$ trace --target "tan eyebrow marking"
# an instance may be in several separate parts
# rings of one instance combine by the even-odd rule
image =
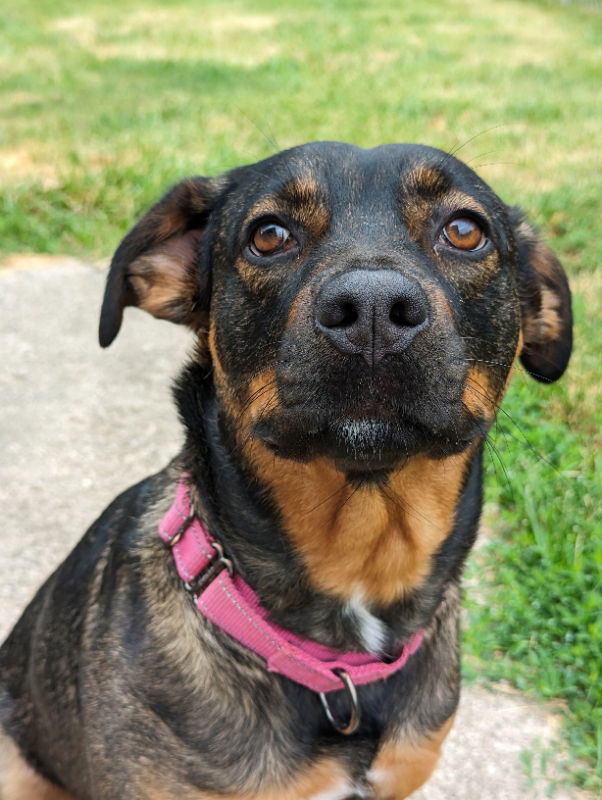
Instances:
[[[441,195],[450,189],[450,185],[446,176],[436,168],[423,165],[418,165],[411,170],[403,179],[403,187],[407,193],[418,194],[425,198],[435,198]]]
[[[279,211],[282,211],[282,204],[277,195],[271,194],[263,197],[256,203],[252,206],[245,217],[243,225],[247,225],[251,221],[256,218],[272,214],[277,215]]]
[[[435,204],[452,212],[456,209],[465,209],[477,213],[489,220],[489,216],[481,204],[476,201],[471,195],[453,188],[445,175],[435,168],[419,165],[410,171],[402,180],[403,204],[403,213],[411,238],[418,241],[423,233],[430,214]]]
[[[314,237],[321,236],[327,229],[330,223],[330,214],[327,204],[325,192],[311,175],[304,175],[292,179],[277,193],[273,193],[262,198],[252,206],[245,218],[244,223],[246,225],[255,218],[263,216],[284,214],[300,224]]]
[[[330,222],[330,215],[324,190],[320,187],[314,177],[310,175],[304,175],[293,179],[285,186],[281,194],[282,198],[289,207],[291,216],[296,219],[315,236],[321,236],[326,230]]]

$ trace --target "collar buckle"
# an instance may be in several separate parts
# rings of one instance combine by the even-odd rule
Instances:
[[[232,560],[226,557],[224,549],[222,545],[213,539],[210,543],[217,553],[217,557],[216,561],[221,564],[226,568],[230,577],[234,577],[234,566]]]
[[[191,581],[184,583],[186,589],[198,598],[211,582],[225,569],[226,569],[230,577],[234,577],[234,566],[232,560],[226,557],[223,546],[218,541],[211,541],[209,545],[214,549],[216,554],[205,568]]]

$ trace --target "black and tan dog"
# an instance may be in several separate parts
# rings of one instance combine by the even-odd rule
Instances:
[[[118,333],[125,305],[192,327],[197,337],[195,355],[174,390],[187,435],[185,449],[168,468],[118,496],[38,593],[0,652],[0,707],[4,728],[2,798],[306,800],[404,799],[430,775],[458,703],[458,624],[461,569],[477,530],[480,510],[482,450],[516,357],[538,381],[555,381],[566,367],[571,347],[570,293],[560,264],[515,208],[508,207],[465,165],[439,150],[413,145],[389,145],[366,151],[336,142],[304,145],[214,179],[196,177],[176,185],[127,235],[113,258],[102,313],[99,340],[106,347]],[[372,653],[384,661],[395,659],[413,633],[425,631],[421,647],[394,676],[362,686],[328,693],[328,707],[335,721],[362,712],[353,733],[345,735],[329,722],[318,693],[266,669],[263,660],[199,614],[156,530],[185,473],[198,516],[258,596],[273,623],[331,648]]]

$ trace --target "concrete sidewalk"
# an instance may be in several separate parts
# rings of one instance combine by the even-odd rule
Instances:
[[[0,508],[4,517],[0,537],[0,638],[4,637],[39,584],[76,543],[84,531],[118,492],[161,467],[178,451],[182,437],[169,390],[170,380],[177,374],[191,342],[185,330],[128,309],[121,334],[107,352],[97,345],[96,330],[105,274],[95,267],[53,260],[50,265],[0,271],[0,391],[2,414],[0,424]],[[521,752],[545,747],[552,741],[555,726],[546,710],[518,693],[491,692],[474,687],[465,689],[457,721],[448,740],[439,770],[427,787],[415,795],[415,800],[544,800],[547,782],[537,778],[531,783],[525,777]],[[588,795],[557,789],[555,800],[574,800]]]

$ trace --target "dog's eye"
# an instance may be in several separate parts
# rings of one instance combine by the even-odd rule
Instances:
[[[442,232],[446,242],[458,249],[469,251],[473,251],[481,249],[486,243],[487,239],[482,229],[473,219],[466,217],[459,217],[452,220],[445,225]]]
[[[295,240],[286,228],[276,223],[266,223],[258,226],[253,233],[251,239],[249,246],[252,253],[257,256],[267,256],[288,250],[295,245]]]

